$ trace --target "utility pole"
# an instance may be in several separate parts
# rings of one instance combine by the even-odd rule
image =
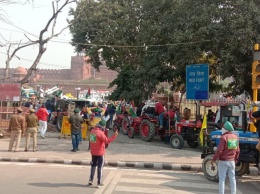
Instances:
[[[258,89],[260,89],[260,46],[258,43],[254,45],[253,51],[253,55],[252,72],[252,82],[253,98],[253,102],[257,102],[258,100]],[[250,127],[250,131],[256,132],[256,127],[255,129],[254,125],[251,125]],[[257,111],[257,107],[253,107],[253,112],[256,111]]]

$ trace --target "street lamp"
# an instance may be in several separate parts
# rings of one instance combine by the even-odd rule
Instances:
[[[79,87],[74,89],[77,91],[77,99],[79,99],[79,91],[82,89]]]

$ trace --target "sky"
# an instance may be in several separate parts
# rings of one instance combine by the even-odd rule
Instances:
[[[48,21],[52,15],[52,0],[34,0],[34,4],[24,4],[26,5],[17,4],[5,5],[7,6],[0,5],[0,14],[4,15],[8,20],[12,22],[11,25],[0,20],[0,44],[11,42],[26,42],[28,40],[24,34],[26,34],[30,39],[34,40],[38,37],[40,32],[46,25]],[[75,56],[74,49],[69,42],[71,41],[71,37],[69,29],[67,29],[56,38],[53,38],[47,45],[47,49],[37,67],[37,68],[42,69],[70,69],[71,56]],[[15,68],[20,66],[28,68],[31,66],[37,55],[38,51],[38,46],[34,45],[27,48],[23,48],[15,54],[21,59],[13,58],[10,64],[10,68]],[[57,20],[57,24],[55,30],[56,33],[60,32],[63,28],[67,26],[68,13],[70,7],[75,7],[75,4],[70,4],[64,8],[62,13],[60,13]],[[3,47],[0,47],[0,68],[5,68],[5,62],[7,55],[7,46]]]

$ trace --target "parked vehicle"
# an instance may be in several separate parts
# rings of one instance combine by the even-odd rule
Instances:
[[[259,162],[259,152],[260,151],[256,150],[256,146],[259,140],[258,133],[248,131],[247,115],[246,111],[242,111],[242,127],[243,131],[235,131],[234,133],[238,135],[239,137],[239,143],[240,151],[239,160],[237,164],[236,163],[236,167],[235,171],[237,176],[241,176],[245,174],[249,171],[249,166],[255,164],[258,168]],[[209,134],[208,135],[206,129],[203,134],[203,147],[201,157],[203,160],[202,164],[202,168],[203,172],[207,179],[211,180],[212,181],[218,181],[218,172],[217,165],[212,166],[210,162],[216,150],[219,143],[220,138],[222,134],[221,130],[213,131]]]
[[[55,125],[56,125],[57,130],[60,132],[62,127],[62,124],[63,116],[68,116],[68,110],[69,104],[73,104],[74,102],[74,107],[76,108],[80,108],[80,110],[84,107],[88,106],[90,103],[89,101],[83,100],[65,99],[61,99],[56,102],[55,112],[54,110],[52,113],[51,118],[49,122],[50,122]]]

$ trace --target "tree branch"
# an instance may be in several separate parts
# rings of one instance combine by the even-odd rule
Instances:
[[[36,69],[39,62],[42,56],[47,49],[48,48],[44,47],[46,43],[52,39],[53,37],[57,36],[62,33],[65,29],[69,27],[70,26],[68,26],[64,28],[58,33],[55,34],[54,31],[56,24],[56,22],[58,15],[64,7],[71,3],[76,2],[76,0],[67,0],[63,3],[61,7],[59,9],[58,3],[61,1],[57,0],[56,1],[56,8],[55,10],[54,2],[52,2],[53,15],[52,16],[48,21],[45,27],[40,31],[39,38],[37,41],[38,44],[39,42],[39,50],[36,58],[32,65],[28,70],[27,75],[19,82],[22,84],[27,83],[29,78],[32,74],[35,69]],[[51,24],[52,23],[51,35],[48,37],[44,39],[44,33],[47,32]],[[34,44],[36,42],[35,40]]]

